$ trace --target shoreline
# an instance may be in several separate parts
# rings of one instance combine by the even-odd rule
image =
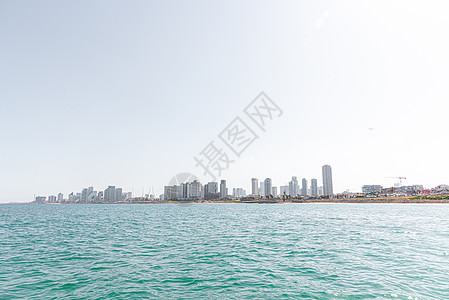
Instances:
[[[413,197],[385,197],[381,198],[358,198],[336,199],[259,199],[228,199],[206,200],[168,200],[154,201],[140,200],[125,202],[110,202],[106,203],[102,202],[80,203],[36,203],[32,202],[24,203],[0,203],[1,204],[48,204],[52,205],[77,204],[153,204],[229,204],[286,204],[329,203],[368,204],[449,204],[449,197],[446,197],[438,199]]]

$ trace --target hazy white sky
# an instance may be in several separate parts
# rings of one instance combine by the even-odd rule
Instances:
[[[288,1],[0,1],[0,202],[31,201],[34,194],[44,195],[74,192],[91,185],[100,190],[114,184],[137,194],[153,185],[158,195],[173,175],[182,172],[193,172],[204,181],[208,180],[195,165],[193,158],[237,116],[244,116],[243,110],[261,91],[265,91],[283,110],[283,115],[269,124],[267,129],[223,175],[230,187],[242,187],[250,191],[250,179],[271,177],[275,186],[283,185],[293,176],[318,179],[321,186],[321,166],[328,163],[333,167],[334,192],[360,190],[363,184],[393,185],[395,181],[386,176],[406,176],[405,184],[423,184],[427,187],[449,182],[447,150],[449,83],[449,1]]]

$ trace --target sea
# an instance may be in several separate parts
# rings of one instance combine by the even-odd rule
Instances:
[[[449,299],[449,205],[441,204],[133,204],[11,205],[0,205],[0,299],[338,299]]]

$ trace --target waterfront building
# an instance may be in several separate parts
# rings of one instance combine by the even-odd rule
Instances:
[[[405,193],[410,196],[411,195],[415,195],[420,194],[423,189],[424,191],[423,185],[411,185],[409,186],[402,186],[401,188],[401,192],[404,193]]]
[[[202,185],[198,180],[194,180],[190,185],[189,199],[201,199],[203,195]]]
[[[92,192],[88,194],[87,198],[87,202],[97,202],[97,191],[92,191]]]
[[[220,196],[220,194],[218,190],[218,183],[216,182],[210,182],[204,185],[204,199],[209,200],[214,199],[218,199]]]
[[[308,194],[308,190],[307,181],[304,177],[302,180],[302,184],[301,195],[303,196],[307,196]]]
[[[104,201],[107,202],[114,202],[115,200],[116,193],[115,190],[115,186],[108,186],[108,187],[104,192]]]
[[[311,182],[311,189],[310,187],[311,193],[309,193],[313,196],[317,196],[318,194],[318,192],[317,179],[312,179]]]
[[[174,199],[177,200],[183,199],[183,188],[182,184],[178,186],[175,186],[175,195]]]
[[[226,180],[221,180],[220,187],[220,198],[226,198],[228,194],[227,188],[226,185]]]
[[[46,197],[44,196],[36,196],[35,198],[35,202],[38,203],[44,203],[46,201]]]
[[[178,186],[174,185],[172,186],[165,186],[164,189],[164,194],[165,200],[178,200],[182,198],[182,186]]]
[[[190,190],[190,183],[188,182],[184,183],[181,183],[180,186],[181,194],[179,198],[182,199],[187,199],[189,198]]]
[[[88,190],[87,188],[84,188],[81,193],[81,199],[80,199],[82,203],[83,203],[87,202]]]
[[[81,193],[80,202],[84,203],[88,202],[88,198],[89,196],[93,191],[93,187],[91,186],[92,187],[84,188]]]
[[[259,195],[263,197],[264,195],[265,197],[265,186],[263,180],[261,183],[260,181],[259,194]]]
[[[51,195],[47,197],[49,198],[48,199],[47,202],[51,203],[55,203],[57,198],[55,197],[57,196]]]
[[[319,186],[318,189],[318,196],[324,195],[323,194],[323,186]]]
[[[299,186],[298,181],[296,176],[293,176],[291,181],[289,183],[289,195],[293,196],[297,196],[299,193]]]
[[[272,194],[272,182],[271,178],[266,178],[264,181],[264,196],[268,196]]]
[[[277,187],[272,187],[272,194],[275,198],[278,194],[277,191]]]
[[[365,194],[375,193],[382,192],[380,191],[384,188],[380,185],[363,185],[362,188],[362,192]]]
[[[332,173],[332,169],[330,165],[325,165],[322,167],[323,187],[323,194],[326,196],[332,196],[333,194],[333,190]]]
[[[256,178],[252,178],[251,181],[251,189],[252,195],[256,196],[259,195],[259,188],[258,179]]]
[[[238,198],[246,196],[246,191],[242,188],[234,188],[233,191],[233,196]]]
[[[63,201],[63,194],[61,193],[59,193],[57,197],[57,201],[58,203],[62,203]]]
[[[164,200],[171,200],[172,195],[173,197],[173,192],[174,186],[164,186]]]
[[[280,195],[282,196],[286,195],[284,196],[290,195],[289,192],[289,186],[287,185],[283,186],[280,186]]]
[[[115,191],[115,199],[113,200],[118,201],[122,201],[122,188],[116,188]]]

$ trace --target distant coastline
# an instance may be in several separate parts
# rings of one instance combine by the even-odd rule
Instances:
[[[105,202],[79,203],[42,203],[43,204],[121,204],[168,204],[199,203],[214,204],[227,203],[262,204],[293,204],[316,203],[330,203],[373,204],[443,204],[449,203],[449,196],[432,197],[426,196],[420,196],[406,197],[377,197],[361,198],[348,198],[344,199],[340,198],[330,199],[283,199],[279,198],[267,199],[263,198],[255,199],[225,199],[203,200],[139,200],[115,202],[103,203]],[[25,203],[12,202],[2,204],[40,204],[40,203],[32,202]]]

